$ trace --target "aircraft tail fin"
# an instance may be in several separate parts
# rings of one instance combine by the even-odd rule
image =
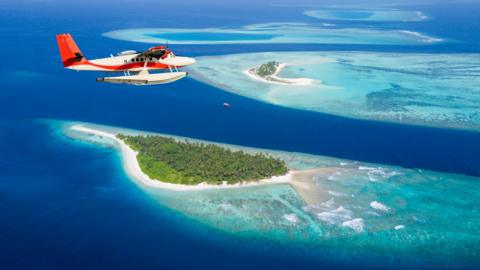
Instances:
[[[78,64],[85,63],[86,59],[78,47],[73,38],[70,34],[66,33],[67,34],[60,34],[56,35],[57,43],[59,48],[60,54],[64,67],[69,67]]]

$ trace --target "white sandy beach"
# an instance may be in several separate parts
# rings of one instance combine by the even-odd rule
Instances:
[[[282,69],[286,67],[287,63],[280,63],[277,69],[273,75],[268,76],[269,79],[264,78],[257,75],[253,72],[252,73],[252,68],[243,71],[244,74],[253,79],[256,80],[264,82],[269,83],[284,85],[300,85],[304,86],[308,85],[312,85],[314,81],[313,79],[305,78],[284,78],[276,76],[281,72]]]
[[[136,157],[138,153],[132,149],[125,143],[116,137],[117,133],[110,132],[103,130],[87,127],[80,124],[77,124],[70,127],[70,129],[75,131],[107,138],[111,139],[117,143],[122,155],[123,163],[125,169],[129,175],[139,183],[146,186],[181,191],[215,189],[246,187],[270,184],[289,183],[292,179],[293,171],[289,171],[286,175],[280,176],[274,176],[274,177],[253,182],[249,182],[234,184],[215,185],[203,183],[196,185],[187,185],[167,183],[156,179],[152,179],[142,171]]]

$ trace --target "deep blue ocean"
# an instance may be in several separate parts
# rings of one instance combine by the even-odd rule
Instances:
[[[141,51],[149,45],[110,39],[102,36],[103,32],[130,27],[230,27],[256,23],[287,21],[315,23],[314,19],[301,14],[317,1],[278,1],[273,6],[267,1],[249,1],[238,3],[215,1],[162,1],[6,1],[0,3],[0,128],[0,269],[157,269],[161,268],[258,269],[270,268],[287,269],[334,267],[356,268],[380,266],[384,258],[355,258],[341,260],[314,255],[301,247],[284,246],[267,242],[255,242],[219,232],[188,221],[177,213],[161,207],[130,181],[121,166],[119,154],[113,149],[100,148],[87,143],[75,142],[61,136],[58,130],[40,119],[50,119],[80,121],[172,134],[233,144],[323,155],[348,159],[480,176],[480,132],[433,128],[351,119],[275,106],[231,94],[188,78],[172,84],[151,87],[99,84],[94,73],[79,73],[62,69],[54,34],[70,32],[87,58],[98,58],[129,49]],[[280,44],[248,45],[170,45],[177,55],[196,56],[258,51],[319,50],[347,50],[444,53],[480,52],[480,2],[446,3],[414,6],[433,16],[433,20],[408,24],[408,28],[456,41],[434,46],[284,45]],[[396,28],[400,23],[368,23],[387,28]],[[397,267],[426,267],[398,262]],[[224,110],[222,102],[234,104],[232,109]]]

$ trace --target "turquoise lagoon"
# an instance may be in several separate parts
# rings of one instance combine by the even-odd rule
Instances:
[[[417,32],[407,31],[403,29],[393,30],[383,30],[371,28],[333,28],[329,26],[317,26],[300,23],[268,23],[249,25],[238,28],[136,28],[122,29],[109,32],[103,34],[104,36],[116,39],[139,42],[150,43],[195,44],[242,44],[265,43],[340,44],[360,44],[383,45],[417,45],[436,44],[442,42],[442,39]]]
[[[368,119],[441,127],[449,127],[476,130],[480,130],[480,54],[422,54],[400,53],[334,52],[271,52],[199,57],[197,64],[191,67],[191,74],[196,79],[236,94],[283,106],[355,118]],[[280,77],[293,78],[308,78],[313,79],[312,85],[280,85],[256,80],[245,75],[243,71],[269,61],[277,61],[288,64],[280,73]]]
[[[429,20],[429,16],[420,11],[407,10],[387,9],[352,9],[340,8],[338,9],[331,9],[313,10],[309,10],[304,12],[305,15],[319,19],[328,20],[369,21],[386,22],[390,21],[401,22],[409,22]]]
[[[333,252],[340,260],[342,255],[349,256],[368,250],[368,254],[388,258],[422,258],[420,263],[447,263],[453,261],[474,262],[479,257],[480,225],[480,183],[478,178],[459,175],[367,163],[296,153],[256,149],[230,145],[223,145],[234,149],[255,152],[262,151],[285,160],[290,167],[297,170],[316,169],[315,174],[300,183],[315,192],[307,196],[300,196],[295,187],[285,184],[276,184],[252,187],[195,191],[174,191],[138,186],[160,206],[172,209],[198,225],[253,241],[262,239],[279,244],[295,244],[313,252]],[[52,125],[74,142],[78,141],[95,144],[101,147],[116,147],[115,142],[108,139],[71,130],[71,126],[78,123],[56,122]],[[86,126],[107,131],[119,131],[131,134],[148,134],[143,132],[82,123]],[[174,137],[189,140],[193,139]]]

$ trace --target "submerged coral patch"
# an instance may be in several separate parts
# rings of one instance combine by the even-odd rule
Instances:
[[[420,11],[410,10],[388,9],[382,8],[384,9],[356,9],[338,8],[333,9],[309,10],[304,12],[305,15],[319,19],[326,20],[334,20],[357,21],[372,21],[385,22],[389,21],[402,22],[409,22],[429,20],[429,16],[424,13]]]
[[[148,43],[196,44],[245,44],[262,43],[329,44],[365,44],[388,45],[418,45],[436,43],[441,42],[441,39],[421,33],[400,30],[390,30],[367,28],[332,28],[330,24],[321,26],[298,23],[268,23],[266,24],[257,24],[234,28],[133,28],[116,30],[104,33],[104,36],[116,39]]]

